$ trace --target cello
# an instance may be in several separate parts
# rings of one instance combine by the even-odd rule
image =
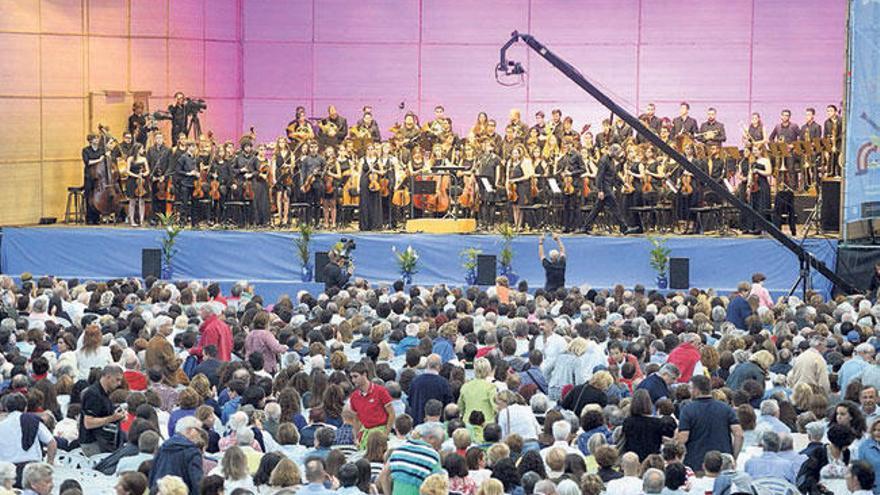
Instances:
[[[120,185],[120,178],[118,169],[110,164],[111,149],[107,149],[108,140],[118,143],[109,133],[109,129],[99,123],[98,128],[102,137],[102,146],[104,153],[101,163],[97,163],[91,167],[90,173],[95,185],[88,200],[102,216],[118,213],[123,195]]]

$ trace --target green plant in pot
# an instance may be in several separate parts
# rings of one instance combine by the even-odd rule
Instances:
[[[656,279],[658,288],[665,289],[668,287],[668,274],[669,262],[671,250],[666,245],[667,239],[658,238],[651,236],[647,236],[652,248],[649,253],[649,261],[651,266],[655,271],[657,275]]]
[[[518,276],[513,270],[512,266],[513,254],[512,243],[517,234],[515,229],[511,224],[503,223],[498,226],[497,231],[501,238],[502,247],[498,254],[499,275],[506,276],[510,285],[514,286],[518,280]]]
[[[313,268],[310,262],[310,245],[314,232],[314,228],[306,222],[301,222],[297,228],[297,235],[293,240],[301,266],[301,281],[308,282],[312,280],[313,272]]]
[[[160,213],[157,216],[160,224],[163,230],[163,237],[161,241],[162,256],[161,277],[164,280],[172,280],[174,275],[173,258],[179,251],[176,247],[177,238],[183,229],[177,221],[177,216],[174,212],[170,214]]]
[[[477,258],[483,252],[479,249],[475,248],[466,248],[460,252],[460,256],[462,259],[462,266],[465,270],[465,281],[467,285],[471,286],[476,284],[477,276]]]

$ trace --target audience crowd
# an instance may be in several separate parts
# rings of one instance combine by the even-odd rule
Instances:
[[[539,495],[588,495],[786,493],[880,494],[880,411],[877,407],[880,367],[874,358],[880,343],[880,306],[861,296],[828,300],[815,293],[772,300],[757,273],[730,295],[703,290],[664,293],[635,288],[529,290],[527,285],[478,288],[376,286],[355,278],[345,288],[266,301],[243,281],[224,294],[218,284],[131,279],[94,282],[22,275],[19,280],[0,275],[0,494],[105,493],[94,487],[109,486],[119,495],[233,494]]]

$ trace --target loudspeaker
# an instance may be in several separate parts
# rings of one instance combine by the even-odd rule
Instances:
[[[477,274],[476,285],[488,286],[495,284],[496,274],[496,255],[483,255],[481,254],[477,256]]]
[[[670,258],[669,263],[669,289],[689,289],[689,258]]]
[[[821,182],[822,206],[820,214],[820,225],[824,231],[835,232],[840,230],[840,221],[841,183],[839,179],[826,179]]]
[[[320,283],[324,283],[324,276],[323,272],[324,268],[329,262],[329,257],[327,252],[315,252],[314,259],[314,278],[315,282]]]
[[[150,276],[161,278],[161,261],[162,253],[161,249],[147,248],[149,249],[142,249],[142,278],[146,278]]]
[[[41,217],[39,220],[38,224],[41,225],[49,225],[54,224],[58,221],[56,217]]]

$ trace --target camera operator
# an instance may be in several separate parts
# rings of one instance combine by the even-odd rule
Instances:
[[[134,137],[134,141],[142,145],[142,147],[146,148],[149,130],[147,128],[146,118],[144,114],[145,107],[143,101],[135,101],[132,106],[132,115],[129,116],[128,121],[128,126],[127,131]]]
[[[172,129],[171,133],[172,141],[172,146],[176,146],[180,134],[187,134],[187,121],[188,114],[185,96],[183,92],[177,92],[175,95],[175,104],[168,107],[168,111],[172,117]]]
[[[348,282],[353,272],[353,266],[349,263],[347,258],[334,251],[336,250],[328,252],[329,261],[323,269],[324,280],[325,284],[325,293],[332,288],[343,289]]]

